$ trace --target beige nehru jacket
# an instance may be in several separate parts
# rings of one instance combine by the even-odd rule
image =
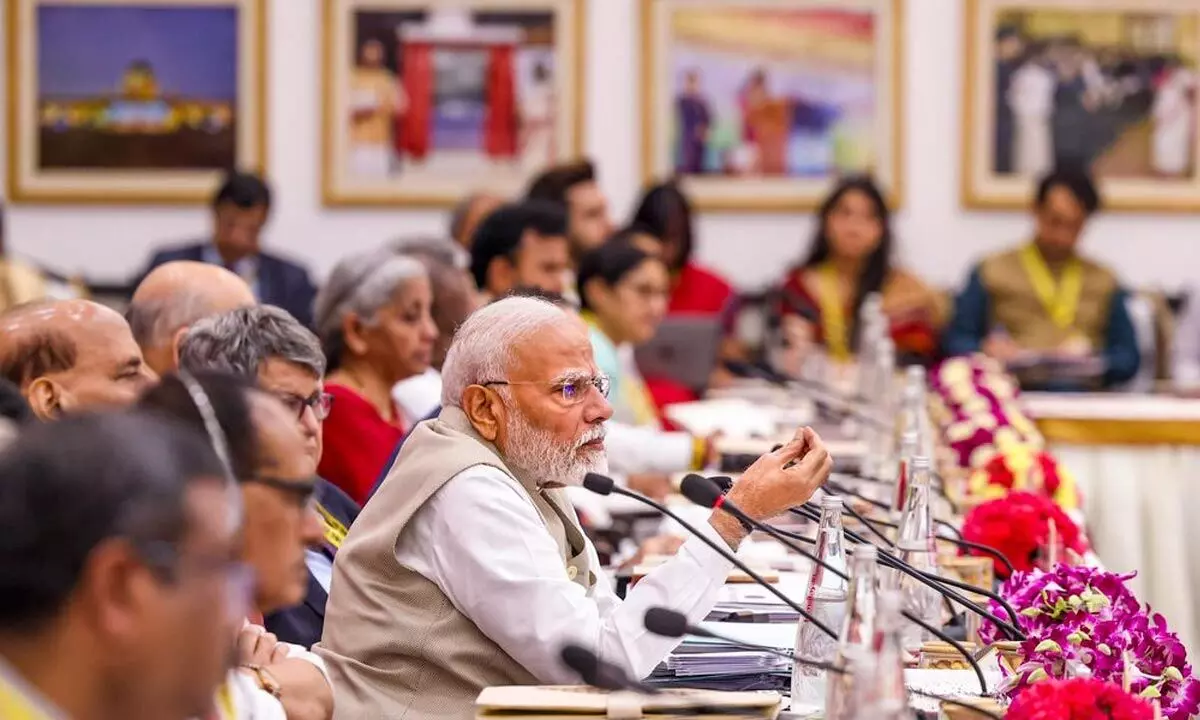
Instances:
[[[420,423],[411,433],[384,482],[356,520],[339,551],[333,573],[322,640],[314,649],[325,661],[335,692],[335,720],[398,718],[473,717],[474,700],[482,688],[493,685],[534,684],[536,679],[459,612],[436,584],[397,562],[396,552],[399,539],[409,521],[444,484],[466,469],[480,465],[491,466],[516,479],[529,495],[546,527],[558,546],[569,576],[586,589],[596,582],[579,522],[562,489],[539,491],[536,486],[507,467],[495,447],[477,435],[460,409],[445,408],[437,420]]]

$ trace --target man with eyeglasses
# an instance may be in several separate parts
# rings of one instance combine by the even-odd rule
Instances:
[[[252,572],[251,601],[242,613],[235,672],[224,687],[229,705],[218,718],[287,718],[291,720],[326,720],[332,713],[332,692],[320,660],[297,645],[284,642],[257,623],[259,615],[294,606],[304,598],[309,576],[305,563],[304,548],[320,541],[323,524],[311,506],[315,483],[293,415],[282,404],[246,380],[227,374],[209,372],[168,376],[141,399],[139,407],[186,421],[208,436],[213,448],[223,448],[245,508],[239,551],[240,558]]]
[[[326,361],[315,335],[284,310],[271,306],[251,306],[203,319],[193,324],[180,343],[179,362],[181,369],[189,372],[220,371],[243,377],[277,398],[290,410],[305,440],[305,452],[311,466],[307,473],[314,475],[322,453],[322,421],[327,417],[332,399],[321,387]],[[320,640],[333,561],[345,535],[359,513],[359,506],[336,486],[317,477],[315,489],[315,507],[325,524],[321,542],[305,551],[309,574],[304,602],[267,616],[265,627],[287,642],[309,647]]]
[[[565,487],[580,485],[588,472],[606,472],[605,423],[613,413],[604,395],[607,385],[594,360],[586,326],[577,316],[544,300],[515,297],[501,300],[473,313],[457,331],[443,367],[443,410],[437,419],[419,424],[411,433],[390,472],[349,533],[335,568],[322,642],[313,649],[325,659],[335,689],[337,718],[475,718],[475,697],[487,686],[571,683],[579,679],[559,661],[566,644],[581,644],[638,678],[647,676],[678,642],[646,633],[642,623],[647,608],[666,605],[698,623],[709,612],[733,564],[695,537],[686,542],[677,555],[650,573],[620,601],[565,494]],[[784,446],[760,458],[733,487],[728,498],[751,516],[764,521],[808,500],[828,476],[832,461],[820,438],[806,427]],[[716,510],[700,532],[734,552],[748,532],[730,515]]]
[[[227,668],[234,641],[232,620],[240,614],[235,595],[239,522],[237,494],[230,494],[221,462],[199,435],[175,422],[139,413],[73,416],[52,424],[31,424],[0,456],[0,524],[6,535],[0,546],[0,703],[0,717],[11,720],[78,718],[137,720],[184,720],[206,714]]]

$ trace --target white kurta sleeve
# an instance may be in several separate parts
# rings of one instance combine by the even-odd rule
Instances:
[[[413,518],[398,542],[397,560],[439,586],[455,607],[543,683],[575,683],[579,679],[560,662],[560,650],[571,642],[595,650],[604,660],[617,664],[635,677],[646,677],[680,641],[650,634],[643,626],[645,610],[656,606],[671,607],[698,623],[711,608],[732,564],[694,537],[674,557],[638,583],[623,602],[615,596],[609,576],[599,570],[593,546],[587,545],[598,580],[590,592],[568,578],[560,550],[546,529],[531,499],[515,480],[488,466],[474,466],[451,479]],[[725,543],[707,523],[702,530],[719,543]]]

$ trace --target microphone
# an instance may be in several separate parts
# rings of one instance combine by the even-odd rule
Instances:
[[[681,483],[681,491],[683,495],[696,504],[726,511],[740,521],[748,523],[771,536],[786,547],[805,557],[848,582],[849,576],[838,568],[828,564],[813,553],[801,548],[772,526],[754,520],[727,500],[726,496],[722,495],[716,485],[702,476],[693,473],[684,477]],[[939,639],[953,647],[966,659],[977,675],[983,694],[988,694],[987,683],[981,669],[968,651],[958,642],[922,619],[904,609],[902,615]],[[913,575],[919,580],[933,588],[941,594],[946,595],[949,591],[934,584],[923,578]],[[970,604],[963,597],[962,602]],[[887,554],[881,553],[882,558]]]
[[[741,377],[757,378],[784,389],[791,390],[802,389],[810,392],[818,406],[833,413],[847,416],[879,428],[891,429],[892,425],[854,406],[854,402],[863,399],[856,396],[848,397],[838,389],[826,383],[805,378],[799,378],[784,374],[758,364],[726,359],[721,361],[724,367],[730,372]]]
[[[673,520],[720,555],[731,562],[749,577],[831,638],[837,639],[837,634],[801,606],[789,598],[751,569],[727,548],[723,548],[667,507],[644,496],[617,485],[612,478],[596,473],[587,473],[583,483],[583,487],[599,495],[618,494],[635,500],[651,507]]]
[[[991,546],[959,538],[955,538],[939,535],[936,540],[947,542],[956,546],[980,551],[993,556],[1007,567],[1010,574],[1015,573],[1015,569],[1010,560],[999,550]],[[864,517],[852,512],[853,516],[865,525],[877,525],[890,528],[898,528],[898,523],[885,520]]]
[[[887,503],[865,496],[860,493],[854,491],[843,485],[832,480],[827,480],[826,485],[839,494],[850,496],[860,500],[878,509],[890,512],[891,508]],[[935,518],[933,518],[933,522],[940,527],[947,529],[958,539],[962,539],[962,535],[960,531],[949,522]],[[856,514],[854,514],[857,520],[860,517]]]
[[[970,592],[980,594],[998,602],[1013,621],[1014,625],[1019,626],[1019,621],[1016,612],[1004,598],[991,590],[953,579],[939,576],[912,568],[930,581],[947,585]],[[776,529],[782,534],[791,539],[811,545],[815,545],[816,539],[781,529]]]
[[[946,598],[972,611],[991,622],[1006,633],[1012,640],[1026,640],[1025,634],[1015,625],[1008,623],[954,591],[948,589],[945,585],[956,585],[944,578],[929,575],[919,571],[887,552],[881,552],[879,556],[880,562],[913,578],[933,589]],[[812,521],[819,522],[819,512],[809,506],[801,506],[790,511]],[[868,540],[850,530],[843,530],[846,537],[857,544],[870,544]],[[969,586],[972,592],[986,593],[980,588]],[[791,538],[791,533],[775,530]],[[1006,608],[1015,619],[1015,615],[1010,608]]]
[[[585,684],[609,691],[631,691],[648,694],[658,693],[656,689],[629,678],[620,667],[602,660],[593,652],[579,645],[569,644],[562,648],[560,656],[564,664],[579,675]]]
[[[686,617],[680,613],[665,608],[657,607],[648,609],[644,622],[646,628],[649,632],[666,637],[680,637],[691,635],[718,639],[737,647],[754,650],[789,659],[798,664],[832,672],[839,675],[849,674],[849,670],[833,664],[796,657],[793,653],[767,646],[746,642],[696,626],[688,624]],[[957,700],[910,688],[906,688],[910,693],[979,712],[996,720],[1004,720],[1001,716]]]

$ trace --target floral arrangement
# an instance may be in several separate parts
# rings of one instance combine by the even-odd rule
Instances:
[[[1030,571],[1036,568],[1041,551],[1051,544],[1051,523],[1061,548],[1082,556],[1088,551],[1088,545],[1077,524],[1053,501],[1041,495],[1029,492],[1017,491],[976,506],[966,516],[962,530],[964,539],[992,547],[1004,554],[1016,571]],[[1009,577],[1008,567],[999,560],[994,560],[995,575],[1000,578]],[[971,550],[972,555],[988,555],[984,552]]]
[[[1020,646],[1022,662],[1001,689],[1019,701],[1027,693],[1036,692],[1035,698],[1042,698],[1039,686],[1049,680],[1088,678],[1129,688],[1130,694],[1159,702],[1164,719],[1185,720],[1200,711],[1200,682],[1193,676],[1184,647],[1176,635],[1170,632],[1163,617],[1141,606],[1126,584],[1135,574],[1117,574],[1090,567],[1059,564],[1050,571],[1017,572],[1001,588],[1001,594],[1018,612],[1018,624],[1028,637]],[[998,638],[999,631],[989,624],[980,630],[980,638],[988,643]],[[995,614],[1005,612],[1000,604],[992,600],[991,609]],[[1015,717],[1077,717],[1054,715],[1019,715]]]
[[[1023,693],[1010,705],[1005,714],[1006,720],[1152,720],[1154,716],[1153,706],[1148,702],[1130,695],[1117,685],[1093,679],[1075,678],[1067,680],[1041,682]]]
[[[1000,499],[1011,492],[1034,492],[1050,498],[1060,507],[1066,510],[1079,510],[1079,496],[1074,480],[1052,455],[1044,451],[1035,451],[1025,446],[1017,446],[991,458],[982,467],[972,472],[968,479],[968,492],[972,497],[984,500]]]
[[[933,415],[938,417],[943,429],[943,438],[959,467],[970,469],[967,492],[975,499],[997,499],[1013,491],[1028,491],[1045,495],[1067,510],[1077,510],[1081,504],[1074,478],[1044,449],[1045,441],[1033,421],[1024,412],[1018,403],[1019,391],[1017,385],[1001,366],[989,358],[977,355],[949,359],[940,364],[931,375],[931,384],[935,398]]]

